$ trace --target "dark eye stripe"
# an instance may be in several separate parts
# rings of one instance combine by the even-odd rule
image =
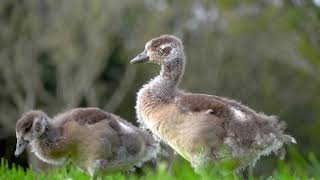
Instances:
[[[28,132],[31,128],[32,127],[27,127],[26,129],[25,127],[25,132]]]
[[[169,47],[164,47],[166,48],[162,49],[162,53],[166,55],[170,54],[170,53],[172,49],[172,48],[168,46]]]
[[[173,39],[169,38],[159,38],[161,39],[157,39],[152,42],[152,47],[155,48],[156,48],[163,44],[169,44],[173,42]]]

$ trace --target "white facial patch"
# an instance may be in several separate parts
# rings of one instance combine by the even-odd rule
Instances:
[[[167,47],[171,47],[171,44],[167,43],[163,44],[159,47],[162,49],[165,49]]]
[[[245,121],[246,120],[246,116],[245,113],[244,113],[241,111],[233,107],[231,107],[231,109],[236,119],[240,121]]]
[[[148,55],[146,56],[151,57],[152,51],[151,53],[148,49],[147,54]]]
[[[33,135],[29,132],[25,134],[24,133],[24,137],[23,135],[24,139],[25,139],[30,141],[34,139],[34,135]],[[21,137],[21,136],[20,135],[20,137]]]
[[[147,48],[150,44],[151,42],[150,41],[146,43],[145,48],[146,50]]]

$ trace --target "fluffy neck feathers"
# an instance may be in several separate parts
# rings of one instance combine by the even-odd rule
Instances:
[[[143,92],[148,91],[157,100],[164,101],[166,102],[170,100],[176,91],[176,88],[180,82],[180,80],[183,74],[184,70],[184,57],[180,57],[182,58],[176,58],[170,61],[168,61],[162,64],[160,74],[153,79],[148,83],[146,84],[142,90]]]
[[[175,87],[179,84],[184,71],[184,59],[182,58],[176,58],[176,59],[166,62],[161,66],[160,77],[169,84],[170,84]]]
[[[42,135],[31,142],[32,151],[36,154],[38,158],[39,158],[45,162],[53,164],[60,164],[63,162],[63,158],[66,154],[65,155],[67,148],[68,148],[63,140],[61,129],[60,127],[57,127],[51,124],[48,124],[45,131]]]
[[[36,138],[32,144],[33,148],[40,148],[47,151],[55,149],[52,147],[56,146],[59,146],[58,140],[59,140],[62,134],[61,133],[61,128],[57,127],[56,127],[50,123],[46,125],[45,132],[42,134],[37,138]]]
[[[55,141],[61,134],[59,128],[54,126],[51,124],[47,124],[45,128],[45,132],[37,138],[40,140],[53,141]]]

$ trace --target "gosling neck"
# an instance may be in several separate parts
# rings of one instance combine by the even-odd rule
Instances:
[[[184,71],[185,64],[184,62],[184,58],[180,57],[179,57],[172,60],[165,62],[161,65],[160,78],[165,83],[167,84],[168,88],[172,88],[172,89],[176,88],[179,84]]]
[[[57,140],[61,135],[61,130],[60,128],[55,126],[49,122],[47,123],[49,124],[46,124],[45,130],[38,138],[38,140],[43,141],[49,142],[53,142]]]
[[[184,71],[184,57],[177,57],[172,60],[164,62],[161,66],[161,70],[159,75],[156,77],[149,83],[146,86],[149,92],[151,91],[152,96],[153,96],[158,100],[162,102],[169,102],[177,92],[177,87],[179,84]]]

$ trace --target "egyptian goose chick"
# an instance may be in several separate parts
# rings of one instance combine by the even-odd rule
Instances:
[[[129,170],[135,166],[139,166],[144,162],[156,156],[158,149],[158,145],[150,135],[117,116],[97,108],[78,108],[66,112],[51,119],[43,112],[39,111],[31,111],[23,114],[16,124],[16,132],[17,142],[15,154],[18,157],[30,143],[33,152],[42,160],[48,163],[55,164],[60,164],[66,160],[70,160],[82,170],[89,172],[90,175],[94,177],[98,174],[112,172],[120,170]]]
[[[131,63],[150,62],[157,64],[161,66],[160,74],[142,87],[139,91],[137,95],[136,111],[138,119],[142,126],[150,130],[153,134],[173,148],[176,152],[189,161],[196,169],[224,159],[229,159],[233,160],[239,164],[238,168],[243,168],[249,165],[253,165],[261,156],[270,154],[272,152],[285,152],[283,146],[285,144],[295,143],[295,139],[288,135],[284,134],[285,126],[285,122],[279,122],[276,117],[258,113],[246,106],[238,102],[222,97],[212,95],[188,93],[181,91],[177,87],[183,74],[186,60],[182,41],[175,37],[166,35],[155,38],[146,43],[144,51],[132,60]]]

